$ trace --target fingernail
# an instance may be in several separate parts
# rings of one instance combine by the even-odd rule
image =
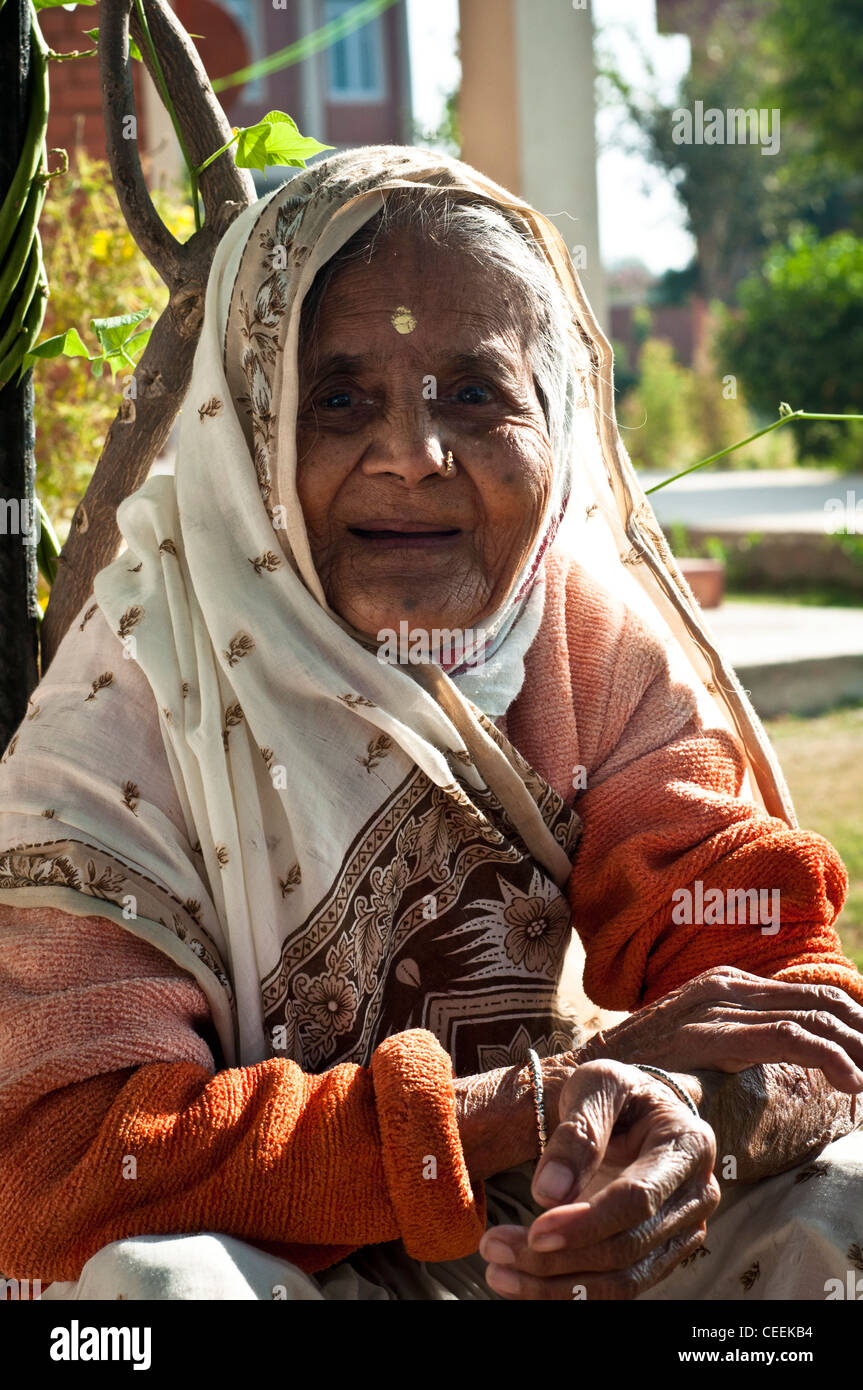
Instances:
[[[483,1255],[490,1265],[511,1265],[515,1263],[515,1255],[509,1246],[500,1241],[491,1239],[483,1245]]]
[[[529,1244],[531,1249],[537,1252],[549,1252],[556,1251],[563,1248],[566,1243],[565,1236],[555,1233],[549,1233],[544,1235],[539,1235],[529,1240]]]
[[[502,1269],[496,1265],[491,1265],[487,1268],[486,1275],[487,1282],[498,1292],[508,1294],[515,1294],[519,1292],[520,1286],[520,1279],[514,1271],[507,1269]]]
[[[534,1185],[534,1192],[538,1197],[551,1201],[560,1201],[572,1187],[573,1181],[573,1172],[562,1164],[551,1160],[544,1167]]]

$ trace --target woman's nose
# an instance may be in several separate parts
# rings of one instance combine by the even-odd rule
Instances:
[[[365,452],[361,466],[367,476],[389,474],[399,478],[408,486],[416,486],[428,476],[435,474],[440,475],[440,466],[445,454],[439,434],[430,423],[414,419],[382,422],[380,430]]]

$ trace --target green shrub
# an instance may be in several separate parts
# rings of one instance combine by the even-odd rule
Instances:
[[[723,370],[738,375],[753,408],[774,416],[781,400],[813,412],[863,412],[863,241],[844,230],[819,241],[810,229],[795,233],[786,244],[773,245],[759,270],[741,283],[738,292],[739,315],[726,317],[719,334],[719,355]],[[861,437],[859,431],[849,459],[844,455],[848,427],[838,422],[803,421],[797,424],[799,453],[859,465]]]
[[[50,294],[41,340],[76,326],[87,344],[97,347],[89,320],[151,308],[148,324],[153,324],[167,303],[168,291],[129,233],[112,187],[109,166],[77,150],[68,174],[51,181],[40,223]],[[35,367],[37,491],[62,540],[100,454],[104,438],[120,404],[124,379],[92,375],[85,361],[60,358],[41,361]],[[192,211],[179,199],[156,193],[153,201],[175,236],[184,241],[193,229]]]
[[[690,372],[675,361],[672,345],[664,340],[650,338],[643,344],[639,361],[639,382],[621,402],[620,415],[624,441],[635,466],[667,471],[685,467],[687,463],[697,461],[697,443],[692,424],[690,401]]]
[[[677,363],[670,342],[650,337],[642,346],[638,381],[622,400],[619,412],[624,441],[636,467],[676,472],[753,434],[758,426],[737,381],[724,381],[710,362],[700,371]],[[796,447],[790,429],[774,432],[717,462],[714,468],[793,467]]]

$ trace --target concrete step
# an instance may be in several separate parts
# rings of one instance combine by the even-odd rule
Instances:
[[[811,714],[851,701],[863,701],[863,608],[816,607],[760,602],[730,602],[704,613],[705,620],[736,671],[760,716],[767,717],[788,713]]]

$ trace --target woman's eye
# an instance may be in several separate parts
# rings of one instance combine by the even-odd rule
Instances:
[[[457,392],[456,399],[461,402],[470,405],[487,403],[491,398],[491,394],[486,387],[478,383],[472,383],[462,388]]]
[[[325,411],[339,412],[367,410],[375,405],[375,399],[363,394],[359,389],[351,387],[334,389],[315,398],[314,404],[317,409]]]

